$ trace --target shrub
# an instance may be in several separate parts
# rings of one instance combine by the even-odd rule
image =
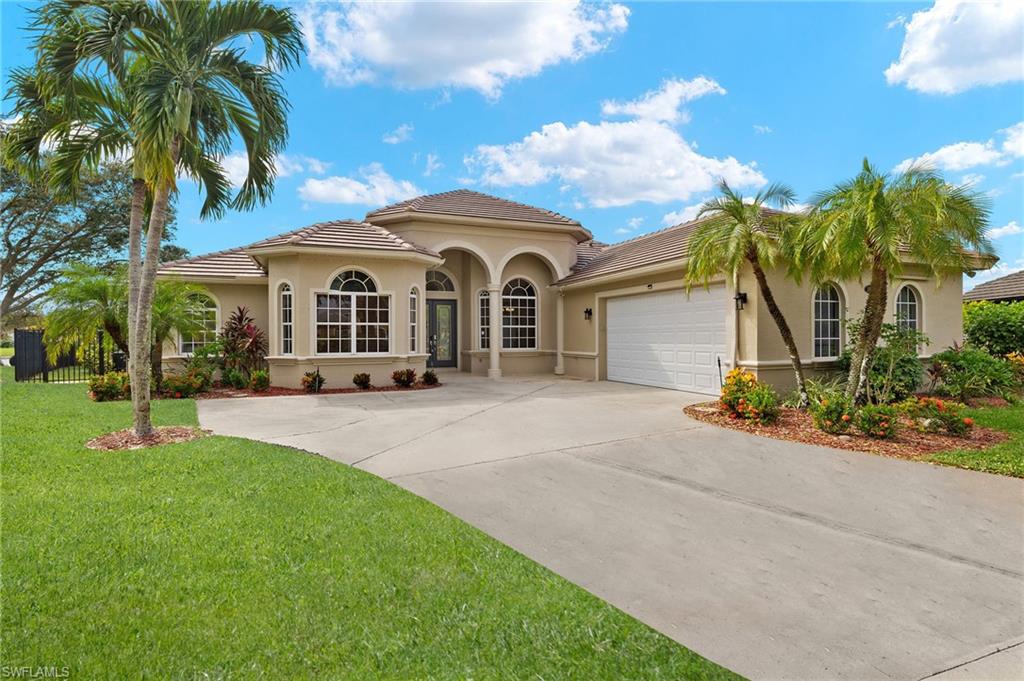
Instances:
[[[264,365],[267,348],[265,332],[257,327],[246,306],[239,306],[229,317],[222,329],[219,339],[223,349],[225,367],[236,369],[247,376]]]
[[[436,373],[432,370],[426,370],[421,378],[421,382],[425,385],[437,385],[439,381]]]
[[[268,370],[258,369],[259,370],[254,370],[250,376],[249,385],[250,389],[257,392],[264,392],[270,389],[270,378]]]
[[[409,368],[405,369],[395,370],[392,374],[392,380],[396,386],[407,388],[412,386],[416,380],[416,370]]]
[[[315,393],[320,392],[326,382],[319,370],[315,370],[317,371],[305,372],[301,380],[301,386],[306,392]]]
[[[1024,301],[998,303],[986,301],[964,303],[963,310],[964,334],[969,345],[987,349],[992,354],[1000,357],[1015,352],[1024,354]]]
[[[975,397],[994,395],[1006,395],[1015,385],[1016,381],[1011,362],[993,356],[983,349],[964,346],[951,348],[932,357],[940,368],[941,391],[962,401]]]
[[[858,430],[869,437],[881,439],[887,439],[895,436],[898,428],[898,410],[892,405],[872,405],[868,404],[857,411],[853,418],[853,423]]]
[[[883,325],[880,339],[883,344],[876,348],[871,367],[868,374],[868,396],[871,401],[883,404],[898,401],[915,392],[920,386],[922,378],[923,368],[918,357],[918,349],[928,338],[914,330],[887,323]],[[845,373],[849,371],[852,349],[847,347],[839,357],[838,368]],[[849,337],[857,337],[859,321],[854,321],[849,324]]]
[[[836,389],[830,392],[817,395],[812,399],[809,408],[815,426],[825,432],[832,434],[843,434],[849,429],[855,412],[853,403],[842,390]]]
[[[723,407],[729,412],[732,417],[738,417],[742,416],[739,410],[741,399],[745,404],[745,397],[753,387],[757,384],[756,377],[751,373],[742,368],[734,368],[727,373],[722,387],[720,400]]]
[[[361,389],[369,389],[371,386],[371,376],[367,373],[356,373],[353,377],[353,381],[354,385]]]
[[[175,398],[185,398],[192,397],[202,391],[203,387],[203,378],[195,372],[188,372],[183,374],[171,374],[165,375],[162,387],[162,392],[165,396]]]
[[[779,411],[779,399],[773,388],[767,384],[758,382],[752,374],[741,368],[731,370],[726,376],[721,393],[721,402],[732,418],[742,418],[763,423],[770,423],[777,419]]]
[[[1012,352],[1006,356],[1006,360],[1013,371],[1018,388],[1024,387],[1024,353],[1018,352]]]
[[[245,374],[240,370],[233,367],[228,367],[222,373],[222,383],[236,389],[244,389],[248,386],[249,382]]]
[[[92,376],[89,381],[89,395],[91,399],[98,402],[128,399],[131,394],[130,381],[127,373],[115,371]]]
[[[973,426],[973,420],[963,414],[964,404],[930,397],[909,398],[904,404],[903,411],[915,424],[918,429],[923,432],[935,432],[944,431],[952,435],[962,436],[967,434]]]

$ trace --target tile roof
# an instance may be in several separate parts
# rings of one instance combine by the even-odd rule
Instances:
[[[980,284],[971,290],[963,294],[963,301],[995,300],[1024,299],[1024,269],[1005,276]]]
[[[576,245],[576,261],[572,268],[573,272],[581,269],[601,253],[604,249],[608,248],[608,244],[603,243],[595,240],[587,240]]]
[[[602,276],[626,271],[635,268],[660,263],[677,259],[681,260],[686,257],[691,236],[699,223],[695,221],[690,221],[605,247],[576,271],[561,280],[556,284],[567,284]]]
[[[185,277],[210,277],[243,279],[264,278],[268,275],[255,259],[246,254],[238,248],[182,259],[165,263],[161,265],[158,271],[160,275],[179,275]]]
[[[244,250],[283,246],[359,249],[414,252],[432,256],[440,257],[437,253],[408,241],[380,226],[352,220],[338,220],[315,224],[262,240],[246,246]]]
[[[551,211],[466,189],[459,189],[453,191],[416,197],[408,200],[389,205],[367,213],[366,219],[406,213],[424,213],[522,221],[563,225],[581,227],[580,222]]]

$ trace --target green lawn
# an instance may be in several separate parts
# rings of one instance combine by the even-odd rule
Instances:
[[[222,437],[134,452],[100,453],[82,448],[88,438],[129,425],[128,403],[91,403],[81,385],[14,384],[10,368],[2,370],[2,645],[0,666],[68,666],[73,678],[252,678],[256,677],[439,678],[722,679],[735,677],[427,502],[369,474],[293,449]],[[153,415],[160,424],[196,424],[193,401],[157,401]]]
[[[1024,405],[1019,404],[1011,407],[992,407],[969,409],[964,412],[974,419],[977,425],[998,429],[1008,432],[1011,436],[1009,440],[997,446],[984,450],[956,450],[934,454],[929,460],[958,467],[1019,477],[1024,477]]]

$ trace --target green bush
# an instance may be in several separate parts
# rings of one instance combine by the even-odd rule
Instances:
[[[128,399],[131,394],[130,381],[127,372],[108,372],[101,375],[95,375],[89,379],[89,395],[91,399],[98,402]]]
[[[927,342],[927,337],[913,330],[887,323],[883,325],[880,339],[882,343],[875,351],[871,367],[868,374],[868,397],[872,402],[884,404],[901,400],[917,391],[922,381],[923,368],[918,355],[918,348]],[[840,370],[845,373],[849,371],[852,349],[847,347],[841,355],[838,364]],[[857,336],[859,321],[854,321],[849,324],[851,338]]]
[[[963,311],[964,331],[967,344],[988,350],[991,354],[1001,357],[1013,352],[1024,353],[1024,301],[997,303],[986,301],[964,303]]]
[[[236,389],[243,389],[247,388],[249,383],[248,379],[243,371],[232,367],[222,370],[222,383]]]
[[[203,390],[203,378],[196,372],[190,372],[183,374],[168,374],[164,376],[162,387],[162,392],[165,396],[175,398],[185,398],[192,397]]]
[[[764,424],[773,423],[779,416],[779,398],[771,385],[759,382],[746,394],[744,409],[746,418]]]
[[[908,398],[901,406],[904,413],[916,426],[921,432],[937,432],[944,431],[952,435],[963,436],[967,434],[973,426],[973,419],[963,416],[964,404],[930,397],[919,398]]]
[[[356,373],[353,377],[353,384],[361,389],[369,389],[371,386],[371,377],[369,373]]]
[[[885,439],[895,437],[898,427],[899,411],[892,405],[872,405],[868,404],[857,411],[853,418],[854,424],[859,431],[872,438]]]
[[[952,348],[933,356],[936,377],[941,383],[939,390],[962,401],[975,397],[1007,395],[1017,385],[1014,369],[1008,361],[993,356],[984,349],[966,346]]]
[[[746,417],[741,411],[741,406],[746,405],[746,397],[749,392],[757,383],[756,377],[751,373],[739,367],[729,371],[725,377],[720,396],[721,404],[733,418]]]
[[[249,388],[256,392],[264,392],[270,389],[270,380],[269,371],[262,369],[258,369],[251,372],[249,383]]]
[[[399,387],[403,387],[407,388],[412,386],[416,381],[416,373],[415,369],[408,368],[406,369],[395,370],[392,374],[392,379],[395,385]]]
[[[841,434],[846,432],[850,427],[854,412],[854,406],[852,400],[847,397],[844,391],[836,389],[829,392],[822,392],[812,396],[809,408],[815,426],[825,432],[832,434]]]
[[[421,382],[425,385],[437,385],[439,381],[437,374],[432,370],[426,370],[421,378]]]
[[[317,369],[317,371],[305,372],[301,380],[301,385],[306,392],[315,393],[320,392],[326,382],[324,378]]]

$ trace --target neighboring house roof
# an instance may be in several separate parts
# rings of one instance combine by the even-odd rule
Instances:
[[[466,189],[460,189],[442,193],[425,195],[389,205],[367,213],[366,219],[395,215],[422,213],[532,222],[582,227],[578,221],[548,210],[512,201]]]
[[[690,239],[698,224],[698,221],[690,221],[615,244],[604,247],[580,268],[558,282],[558,285],[569,284],[594,278],[622,272],[639,267],[685,258],[687,254]]]
[[[963,294],[963,301],[998,300],[1011,300],[1024,299],[1024,269],[1005,276],[980,284],[971,290]]]
[[[159,269],[159,275],[177,275],[188,278],[197,277],[205,277],[243,279],[266,278],[266,272],[255,259],[244,253],[240,247],[232,249],[169,262],[162,264]]]
[[[405,240],[381,226],[352,220],[338,220],[315,224],[262,240],[245,247],[244,250],[249,251],[278,247],[309,247],[413,252],[434,257],[440,257],[437,253]]]

